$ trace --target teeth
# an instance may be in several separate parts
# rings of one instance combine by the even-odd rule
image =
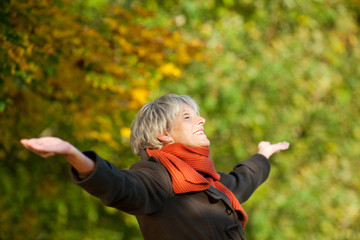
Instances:
[[[202,131],[198,131],[200,132],[196,132],[195,135],[200,135],[205,133]]]

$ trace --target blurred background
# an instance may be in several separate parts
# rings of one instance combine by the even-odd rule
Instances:
[[[129,141],[130,125],[138,110],[147,102],[167,93],[186,94],[194,98],[200,106],[202,116],[207,119],[205,128],[211,143],[211,156],[218,170],[228,172],[236,162],[246,159],[256,152],[258,141],[289,141],[292,148],[273,157],[270,177],[243,206],[250,217],[245,233],[249,239],[297,240],[360,239],[360,161],[360,91],[360,2],[356,0],[206,0],[163,1],[159,0],[84,0],[2,0],[0,6],[0,239],[119,239],[133,240],[142,239],[134,217],[107,207],[72,183],[69,177],[69,166],[63,158],[41,159],[18,144],[20,139],[44,136],[57,136],[72,143],[81,150],[93,149],[120,168],[127,168],[139,159],[132,154]]]

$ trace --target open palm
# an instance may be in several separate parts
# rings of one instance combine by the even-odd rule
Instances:
[[[64,155],[68,154],[71,149],[71,144],[59,138],[53,137],[43,137],[41,138],[23,139],[21,140],[21,144],[28,149],[41,156],[46,158],[51,156],[58,155]]]
[[[258,152],[268,158],[274,154],[281,151],[288,149],[290,145],[288,142],[281,142],[273,144],[267,141],[261,141],[258,145]]]

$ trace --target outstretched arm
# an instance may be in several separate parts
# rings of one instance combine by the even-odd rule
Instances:
[[[92,172],[95,168],[95,163],[76,148],[69,143],[59,138],[53,137],[43,137],[41,138],[23,139],[20,141],[23,146],[44,158],[57,155],[61,155],[65,157],[70,164],[80,173],[88,173]]]
[[[267,141],[261,141],[258,145],[258,153],[263,155],[267,158],[269,159],[272,155],[278,152],[288,149],[290,145],[288,142],[281,142],[273,144]]]

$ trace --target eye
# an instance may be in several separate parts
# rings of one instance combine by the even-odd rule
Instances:
[[[190,115],[186,114],[182,117],[185,119],[190,119]]]

